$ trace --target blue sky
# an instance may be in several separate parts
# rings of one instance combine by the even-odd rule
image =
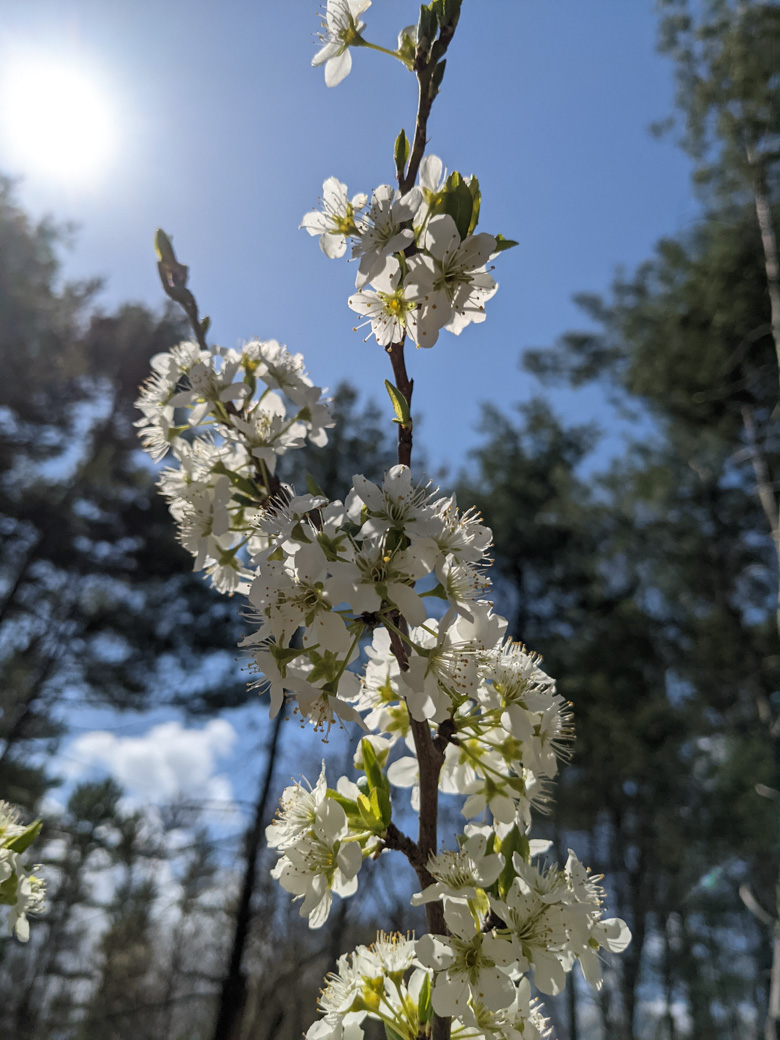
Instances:
[[[65,268],[68,277],[102,275],[106,282],[100,303],[107,308],[129,299],[162,304],[151,244],[156,225],[173,234],[178,253],[191,266],[191,283],[218,341],[230,346],[253,336],[277,338],[304,354],[316,383],[332,386],[345,378],[383,402],[388,363],[373,340],[364,344],[346,300],[353,288],[354,268],[325,258],[299,225],[303,213],[314,207],[325,176],[336,175],[357,193],[392,179],[392,144],[399,127],[412,128],[415,106],[414,77],[389,58],[368,52],[356,53],[352,75],[337,88],[326,89],[321,71],[309,67],[319,23],[315,3],[299,0],[284,3],[205,0],[114,0],[34,0],[5,6],[0,63],[23,50],[75,62],[98,81],[113,115],[114,152],[102,176],[82,186],[58,179],[56,154],[45,170],[14,168],[9,142],[0,139],[0,167],[22,176],[21,199],[35,213],[52,212],[81,226]],[[658,236],[688,227],[697,217],[686,158],[671,142],[651,139],[646,125],[670,113],[674,91],[670,64],[654,52],[657,19],[651,0],[467,0],[430,125],[430,149],[451,169],[477,174],[483,189],[481,230],[503,233],[521,243],[497,262],[498,295],[488,304],[488,321],[410,357],[421,436],[432,462],[456,467],[474,442],[480,402],[489,399],[507,407],[535,389],[516,362],[523,347],[545,345],[580,321],[571,294],[606,289],[618,264],[630,268],[647,257]],[[408,0],[376,0],[365,16],[368,39],[393,47],[398,29],[415,18],[417,6]],[[604,415],[604,401],[593,391],[576,394],[556,391],[555,406],[573,420]]]
[[[357,193],[392,180],[392,144],[401,126],[411,133],[416,102],[413,76],[385,56],[359,51],[349,78],[334,90],[325,88],[322,71],[309,68],[319,22],[314,2],[255,0],[19,0],[3,5],[0,69],[22,52],[76,64],[98,83],[112,115],[113,152],[102,174],[82,184],[62,180],[55,152],[43,168],[14,165],[12,142],[0,138],[0,169],[21,176],[20,199],[29,210],[81,225],[64,267],[67,278],[104,276],[100,302],[107,310],[128,299],[163,305],[151,244],[157,225],[171,233],[217,341],[230,346],[252,337],[277,338],[304,354],[315,382],[332,387],[346,378],[383,404],[388,362],[373,340],[365,344],[346,301],[354,287],[354,267],[324,258],[315,241],[298,228],[302,215],[315,205],[324,178],[335,174]],[[671,113],[673,98],[672,68],[654,52],[657,20],[651,0],[467,0],[430,125],[430,148],[451,169],[478,175],[484,193],[480,229],[517,239],[520,245],[497,261],[498,294],[489,303],[487,321],[457,338],[444,333],[433,350],[412,352],[409,368],[416,381],[415,408],[424,415],[418,436],[433,464],[458,468],[475,440],[481,401],[508,408],[537,389],[516,363],[522,348],[547,344],[581,321],[570,297],[577,291],[605,291],[618,265],[631,268],[648,256],[657,238],[687,228],[698,218],[686,159],[671,141],[657,142],[647,132],[648,124]],[[143,798],[143,773],[170,776],[172,746],[182,747],[181,734],[149,729],[172,722],[167,713],[129,723],[91,715],[84,727],[107,726],[125,741],[148,735],[146,746],[80,740],[70,774],[119,758],[128,765],[121,778]],[[192,749],[211,755],[212,774],[198,777],[193,796],[218,789],[211,779],[228,769],[234,791],[253,791],[257,759],[253,752],[265,719],[236,716],[237,742],[223,730],[193,737]],[[555,392],[554,405],[570,422],[599,417],[614,451],[622,431],[597,392]],[[365,16],[367,38],[388,46],[419,9],[411,0],[376,0]]]

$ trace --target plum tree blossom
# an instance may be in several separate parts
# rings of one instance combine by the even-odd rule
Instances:
[[[333,423],[325,394],[305,372],[303,359],[274,340],[253,340],[237,350],[212,345],[167,236],[157,234],[164,291],[186,308],[195,339],[157,357],[138,400],[141,443],[154,458],[170,458],[159,479],[182,543],[218,590],[240,597],[249,628],[242,642],[259,693],[269,695],[272,716],[286,705],[325,736],[335,724],[355,735],[354,774],[328,786],[324,765],[316,783],[296,782],[286,788],[265,837],[278,856],[271,872],[315,929],[328,919],[334,893],[345,900],[357,891],[359,874],[380,856],[404,855],[419,881],[411,903],[426,908],[426,935],[379,934],[375,943],[341,955],[325,983],[307,1040],[362,1040],[367,1019],[383,1023],[387,1035],[402,1040],[533,1040],[550,1034],[532,989],[556,995],[577,963],[591,986],[601,985],[600,951],[621,952],[631,937],[623,920],[604,916],[605,891],[571,851],[564,867],[534,862],[551,844],[533,832],[573,738],[570,708],[534,652],[507,637],[508,621],[493,609],[489,571],[492,534],[480,515],[419,476],[412,465],[414,419],[405,345],[433,347],[445,331],[458,335],[487,320],[485,306],[498,290],[488,264],[513,242],[477,229],[482,193],[476,176],[445,171],[441,158],[425,154],[428,120],[443,77],[446,53],[458,24],[460,0],[435,0],[422,6],[417,25],[402,28],[394,51],[368,41],[360,18],[369,0],[327,0],[322,47],[314,59],[333,86],[350,72],[352,46],[388,53],[417,78],[419,99],[412,141],[402,129],[393,148],[396,181],[353,195],[332,175],[323,184],[322,208],[305,214],[301,225],[330,259],[350,255],[359,262],[349,306],[364,318],[391,363],[393,381],[386,381],[398,431],[398,462],[377,482],[358,472],[339,499],[284,483],[287,456],[306,444],[323,446]],[[35,905],[35,880],[18,874],[16,848],[3,842],[0,824],[0,895],[12,881],[16,920]],[[457,799],[465,823],[454,848],[440,847],[437,823],[439,794]],[[401,830],[407,800],[418,817],[415,838]]]
[[[483,932],[468,907],[459,902],[445,901],[444,908],[445,921],[450,933],[447,938],[427,934],[417,942],[417,953],[423,965],[434,970],[432,1002],[435,1011],[442,1016],[458,1015],[467,1008],[469,1000],[478,1002],[495,1011],[510,1005],[515,997],[515,987],[506,969],[511,968],[515,961],[514,951],[510,942],[490,932]]]
[[[27,826],[20,824],[20,813],[15,807],[4,801],[0,801],[0,904],[10,908],[6,926],[8,934],[15,935],[20,942],[27,942],[31,933],[27,914],[37,915],[45,911],[45,897],[46,881],[36,873],[29,873],[24,866],[27,851],[40,833],[41,821],[36,821]],[[33,871],[40,871],[42,867],[34,867]]]
[[[425,345],[419,341],[426,333],[419,329],[420,300],[433,284],[426,281],[412,285],[403,281],[401,263],[392,256],[380,258],[380,267],[373,269],[371,279],[374,289],[364,289],[349,298],[348,304],[356,313],[366,316],[371,327],[371,333],[376,339],[378,344],[385,347],[400,340],[407,335],[416,345]]]
[[[357,214],[367,205],[367,195],[357,194],[350,200],[347,193],[347,186],[334,177],[329,177],[323,184],[322,209],[312,211],[304,215],[300,227],[306,229],[311,236],[320,236],[320,247],[328,258],[339,258],[346,252],[347,238],[360,236],[360,230],[356,222]]]
[[[268,827],[266,833],[269,846],[280,848],[281,854],[271,873],[286,890],[302,901],[300,915],[308,918],[311,928],[319,928],[327,919],[332,901],[332,892],[346,898],[357,890],[357,875],[364,856],[360,844],[349,841],[350,833],[346,812],[339,803],[327,797],[324,765],[317,786],[308,793],[297,783],[283,793],[276,822]]]
[[[361,219],[358,235],[352,249],[352,258],[361,257],[355,287],[361,288],[383,269],[385,257],[405,250],[415,239],[412,223],[422,201],[422,190],[416,187],[404,195],[390,185],[382,185],[374,189],[369,213]]]
[[[323,45],[312,60],[312,66],[325,65],[325,83],[330,87],[338,85],[350,72],[352,64],[350,46],[358,45],[362,42],[360,34],[366,26],[357,19],[371,4],[371,0],[327,0],[325,16],[323,23],[324,32],[319,36]]]
[[[488,234],[468,235],[463,240],[452,216],[446,213],[435,216],[429,221],[422,238],[422,251],[409,260],[410,276],[415,286],[424,286],[430,281],[433,290],[424,294],[424,314],[430,315],[430,322],[458,334],[471,322],[481,322],[485,320],[484,304],[494,295],[498,287],[487,271],[485,265],[497,246],[496,238]]]

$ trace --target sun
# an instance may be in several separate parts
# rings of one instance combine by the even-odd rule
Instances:
[[[104,171],[115,146],[115,123],[105,89],[96,77],[79,67],[39,55],[34,57],[17,57],[6,63],[0,78],[0,156],[4,165],[13,173],[27,174],[59,182],[94,182]]]

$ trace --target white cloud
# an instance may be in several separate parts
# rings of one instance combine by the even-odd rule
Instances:
[[[67,747],[62,766],[69,780],[79,780],[103,771],[114,777],[132,800],[147,803],[168,803],[181,798],[200,801],[231,801],[232,787],[228,775],[217,772],[217,760],[228,755],[238,739],[236,731],[228,721],[219,719],[210,721],[203,729],[187,729],[178,721],[170,721],[151,727],[145,735],[121,737],[108,731],[96,730],[80,736]]]

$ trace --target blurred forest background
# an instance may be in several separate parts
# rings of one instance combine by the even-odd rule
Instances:
[[[608,876],[610,910],[628,921],[635,937],[597,995],[578,983],[547,1005],[560,1040],[749,1040],[765,1034],[777,904],[780,743],[778,673],[778,354],[780,350],[780,281],[776,261],[780,167],[780,6],[770,2],[709,3],[693,21],[680,0],[661,5],[660,46],[677,67],[678,111],[658,132],[673,134],[695,161],[703,215],[693,230],[661,241],[642,267],[618,277],[608,295],[580,299],[588,328],[519,359],[549,389],[522,408],[486,406],[480,440],[467,469],[446,480],[464,507],[476,501],[495,533],[496,604],[510,618],[512,635],[544,655],[544,665],[575,708],[575,756],[560,778],[554,811],[536,830]],[[57,269],[66,234],[55,222],[32,223],[16,202],[12,182],[0,182],[0,739],[0,793],[35,815],[57,784],[54,761],[74,715],[86,707],[133,713],[165,705],[202,724],[257,698],[231,653],[243,630],[237,603],[210,593],[177,545],[153,471],[137,449],[132,405],[152,355],[187,337],[180,315],[130,304],[109,315],[94,309],[95,284],[62,285]],[[338,954],[384,929],[413,926],[408,900],[415,879],[386,854],[351,903],[339,905],[325,929],[311,933],[269,874],[261,838],[289,772],[316,778],[321,751],[348,769],[350,735],[321,748],[280,718],[259,730],[256,756],[263,763],[258,790],[242,792],[243,825],[214,826],[214,805],[132,806],[113,779],[71,785],[64,814],[46,816],[41,853],[49,883],[50,911],[33,925],[29,945],[0,938],[0,1035],[13,1040],[294,1040],[314,1019],[317,990]],[[300,480],[306,469],[335,498],[359,471],[375,479],[394,461],[393,430],[379,409],[344,385],[335,394],[339,423],[326,449],[309,451],[284,478]],[[605,468],[596,427],[570,426],[555,412],[555,386],[599,383],[638,433]]]

